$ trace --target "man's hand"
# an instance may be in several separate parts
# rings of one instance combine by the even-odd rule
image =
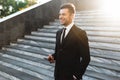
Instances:
[[[53,56],[52,55],[48,55],[48,60],[50,63],[54,63],[55,61]]]

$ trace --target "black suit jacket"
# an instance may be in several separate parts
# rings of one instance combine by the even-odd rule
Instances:
[[[56,79],[54,80],[65,80],[61,78],[61,76],[66,77],[66,76],[69,77],[67,76],[72,77],[74,75],[78,80],[82,78],[82,76],[84,73],[90,61],[90,55],[89,50],[88,39],[85,31],[79,28],[74,25],[73,25],[70,31],[65,38],[62,44],[60,42],[60,38],[62,31],[62,29],[58,31],[57,32],[56,37],[56,41],[55,54],[54,52],[53,56],[56,61],[55,66],[55,77]]]

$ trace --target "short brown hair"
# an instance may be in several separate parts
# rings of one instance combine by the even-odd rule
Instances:
[[[59,8],[62,9],[67,8],[70,12],[71,13],[75,14],[73,13],[75,13],[75,8],[74,4],[70,3],[66,3],[64,4]]]

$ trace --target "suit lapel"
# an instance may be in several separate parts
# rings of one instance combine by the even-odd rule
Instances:
[[[60,42],[61,38],[62,30],[64,29],[62,29],[58,32],[57,39],[57,44],[61,45],[59,44],[61,44],[61,40]]]
[[[68,43],[72,40],[71,38],[74,34],[74,30],[75,26],[74,24],[65,38],[63,42],[63,46],[64,45]]]

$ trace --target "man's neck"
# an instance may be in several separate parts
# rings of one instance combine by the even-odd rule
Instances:
[[[65,29],[66,28],[69,27],[69,26],[74,24],[74,22],[71,22],[71,23],[67,25],[63,25]]]

